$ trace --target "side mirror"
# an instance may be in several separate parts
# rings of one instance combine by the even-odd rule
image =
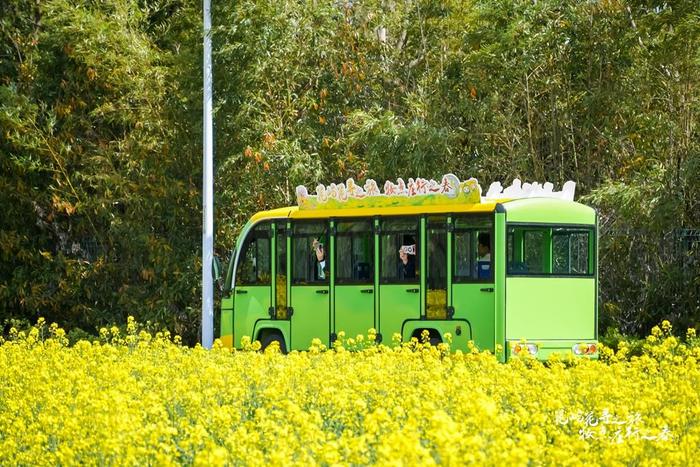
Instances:
[[[214,280],[218,286],[220,291],[223,291],[222,276],[221,272],[222,268],[221,263],[217,255],[215,255],[212,262],[212,276]]]

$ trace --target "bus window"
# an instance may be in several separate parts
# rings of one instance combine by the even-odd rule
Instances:
[[[588,274],[589,264],[588,252],[589,248],[589,231],[574,231],[566,229],[554,229],[552,238],[553,256],[553,274]]]
[[[276,239],[276,294],[275,301],[276,315],[278,319],[287,319],[287,291],[286,287],[287,281],[287,234],[286,223],[281,222],[276,225],[277,238]]]
[[[292,247],[293,277],[293,283],[298,285],[309,284],[328,284],[330,272],[329,241],[327,224],[323,222],[298,222],[293,225]]]
[[[509,275],[592,275],[591,248],[592,229],[577,227],[570,227],[556,226],[552,227],[534,226],[509,226],[507,236],[508,264],[507,269]]]
[[[336,226],[336,238],[335,242],[336,260],[336,280],[337,284],[350,283],[373,283],[374,275],[374,240],[370,221],[337,221]]]
[[[491,219],[486,218],[463,217],[455,219],[454,248],[454,281],[459,282],[468,282],[493,281],[493,264],[492,260],[493,242],[493,224]]]
[[[532,274],[542,274],[550,272],[549,257],[549,242],[547,236],[547,230],[528,230],[523,232],[523,260],[525,271]]]
[[[445,217],[428,218],[427,233],[427,284],[428,288],[426,296],[426,314],[428,319],[445,319],[447,316],[447,228]]]
[[[393,219],[389,218],[382,221],[381,226],[381,239],[380,243],[381,253],[380,278],[383,283],[417,283],[420,273],[419,230],[419,218],[403,218]]]
[[[249,233],[243,245],[236,276],[236,285],[270,285],[271,264],[270,259],[271,250],[270,235],[270,226],[268,222],[254,227]]]

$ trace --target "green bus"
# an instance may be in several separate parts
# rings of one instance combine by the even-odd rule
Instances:
[[[405,196],[396,202],[389,196],[373,193],[379,202],[338,202],[331,198],[324,209],[302,207],[307,195],[304,189],[300,205],[256,213],[245,225],[237,241],[225,279],[221,313],[221,342],[232,348],[245,336],[261,342],[263,348],[276,340],[283,351],[308,349],[315,337],[329,347],[342,330],[348,338],[375,329],[378,341],[391,342],[396,332],[406,341],[427,331],[431,343],[441,343],[451,334],[451,349],[468,350],[470,340],[479,349],[497,353],[502,361],[524,353],[545,360],[551,353],[597,358],[597,218],[595,210],[577,202],[549,197],[508,198],[435,201],[425,187],[423,196]]]

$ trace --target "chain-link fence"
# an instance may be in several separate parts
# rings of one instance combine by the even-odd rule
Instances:
[[[600,234],[600,329],[602,333],[610,326],[614,326],[624,333],[643,335],[654,325],[666,318],[678,327],[693,326],[700,323],[700,229],[680,228],[661,233],[639,230],[621,230],[602,226]]]

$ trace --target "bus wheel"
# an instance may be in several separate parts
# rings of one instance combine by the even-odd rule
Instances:
[[[433,329],[416,329],[413,333],[412,337],[415,337],[420,342],[422,342],[422,334],[424,330],[428,331],[429,333],[428,341],[432,346],[436,346],[443,342],[440,334],[437,330]]]
[[[261,342],[261,350],[263,351],[273,342],[278,342],[280,351],[283,355],[287,353],[286,345],[283,336],[278,332],[270,332],[264,333],[260,340]]]

